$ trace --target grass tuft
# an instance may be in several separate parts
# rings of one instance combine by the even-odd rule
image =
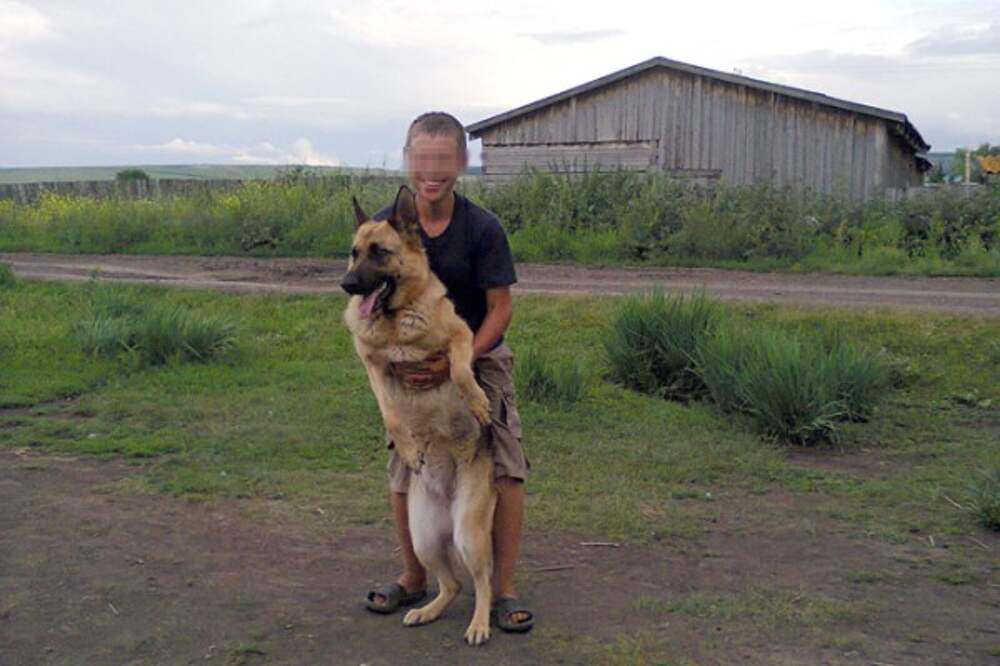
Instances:
[[[720,307],[701,293],[688,296],[666,296],[659,290],[646,295],[627,298],[612,321],[604,340],[604,348],[613,379],[629,388],[674,399],[689,399],[703,392],[704,384],[694,369],[693,363],[697,342],[713,332],[721,317]]]
[[[982,526],[995,531],[1000,531],[1000,465],[996,465],[990,469],[978,473],[976,477],[969,487],[970,509],[977,520]]]
[[[864,421],[871,415],[880,393],[889,381],[888,366],[882,359],[835,336],[828,344],[734,317],[729,310],[700,294],[689,297],[668,297],[658,292],[625,300],[605,333],[604,346],[612,378],[631,389],[676,400],[686,400],[707,394],[722,410],[749,415],[766,435],[806,445],[839,439],[841,421]]]
[[[586,377],[580,362],[567,359],[554,360],[544,355],[533,347],[529,347],[520,353],[515,368],[515,379],[520,395],[531,401],[545,405],[566,405],[578,402],[585,396],[587,385]]]
[[[163,365],[172,359],[206,362],[236,348],[236,334],[235,325],[223,317],[198,313],[180,305],[140,300],[141,296],[133,288],[118,286],[97,286],[93,290],[89,311],[72,325],[74,337],[86,353],[107,358],[126,354],[141,366]]]
[[[0,262],[0,289],[7,288],[11,288],[15,287],[17,283],[17,279],[9,265]]]
[[[882,355],[874,354],[848,342],[842,337],[838,337],[829,349],[826,361],[826,371],[829,375],[834,394],[842,403],[845,418],[851,421],[860,422],[867,421],[872,414],[882,391],[893,383],[889,365]]]
[[[845,373],[816,345],[795,338],[780,331],[760,326],[739,326],[731,324],[704,341],[700,348],[698,371],[713,398],[723,410],[744,413],[750,416],[766,435],[805,445],[836,439],[838,435],[837,421],[847,419],[848,413],[844,402],[838,395],[838,389],[852,390],[851,386],[841,387],[838,381]]]

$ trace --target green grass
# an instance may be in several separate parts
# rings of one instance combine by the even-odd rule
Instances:
[[[974,479],[970,485],[968,494],[970,509],[978,522],[986,528],[996,531],[1000,531],[1000,465],[994,463],[993,467],[977,472]]]
[[[818,195],[767,186],[692,188],[663,177],[613,172],[574,176],[527,173],[501,188],[471,190],[507,224],[515,256],[524,261],[565,261],[681,265],[703,265],[760,270],[830,271],[886,274],[899,273],[1000,275],[1000,216],[1000,188],[983,188],[970,198],[947,189],[908,201],[894,202],[876,199],[860,204],[838,195]]]
[[[873,584],[886,581],[889,577],[884,573],[879,571],[863,570],[851,571],[846,577],[847,581],[857,584]]]
[[[588,386],[578,401],[555,404],[521,398],[527,453],[532,462],[528,514],[529,528],[567,529],[609,538],[649,539],[698,533],[732,503],[764,507],[747,522],[799,519],[766,497],[774,491],[812,498],[809,510],[838,521],[859,537],[898,542],[925,538],[911,533],[976,534],[983,530],[969,512],[957,512],[942,496],[962,499],[972,477],[1000,457],[996,404],[1000,404],[990,343],[1000,336],[1000,324],[990,320],[921,314],[844,312],[757,306],[724,306],[730,317],[762,323],[784,332],[830,340],[837,330],[867,348],[881,349],[907,365],[911,379],[887,397],[865,423],[846,423],[840,446],[849,452],[876,451],[885,465],[876,476],[800,466],[755,432],[750,424],[697,400],[686,405],[640,394],[596,378],[604,364],[601,340],[621,302],[607,298],[518,297],[516,322],[507,339],[517,354],[530,348],[559,351],[557,358],[579,360]],[[144,471],[118,490],[167,493],[196,497],[284,497],[293,507],[323,507],[327,519],[339,524],[386,523],[383,431],[375,402],[341,319],[345,300],[339,296],[243,295],[134,287],[138,302],[183,308],[238,324],[241,354],[212,363],[179,363],[133,368],[122,359],[86,354],[72,334],[73,324],[91,311],[90,286],[21,282],[0,297],[0,445],[133,459]],[[956,402],[948,396],[970,393],[980,397],[973,406]],[[114,306],[128,312],[128,298]]]
[[[12,269],[6,264],[0,262],[0,289],[9,288],[14,287],[17,281]]]
[[[183,305],[151,301],[137,288],[117,285],[100,285],[96,283],[90,285],[90,306],[87,312],[72,324],[73,333],[81,348],[86,353],[107,358],[126,357],[132,366],[162,365],[170,361],[208,361],[237,350],[235,325],[224,318],[192,311]]]
[[[817,628],[840,622],[861,621],[864,616],[863,610],[844,601],[806,590],[771,588],[758,586],[750,588],[739,594],[709,592],[701,591],[667,600],[650,597],[640,597],[636,603],[637,609],[658,614],[678,613],[698,618],[709,618],[728,621],[740,619],[747,620],[758,626],[771,629],[804,627]]]
[[[698,342],[713,333],[722,315],[720,307],[702,293],[689,296],[666,296],[659,290],[647,295],[626,298],[611,322],[603,343],[612,378],[627,387],[643,392],[675,399],[685,399],[697,396],[705,390],[704,382],[694,368]]]
[[[206,164],[196,165],[134,165],[106,166],[0,168],[0,184],[15,183],[94,181],[108,181],[115,180],[118,173],[124,169],[129,168],[143,171],[153,179],[191,179],[195,180],[216,179],[272,179],[281,177],[295,167],[262,165]],[[310,166],[304,168],[307,173],[318,175],[333,175],[352,172],[362,172],[367,170],[336,167],[322,167]]]
[[[899,203],[880,199],[859,203],[838,195],[823,195],[765,186],[689,187],[663,176],[620,172],[599,172],[580,177],[529,172],[500,187],[489,187],[476,178],[462,180],[463,193],[496,213],[508,232],[513,253],[518,261],[567,261],[602,264],[704,266],[758,270],[833,271],[854,273],[1000,276],[1000,187],[983,187],[969,197],[946,189]],[[403,174],[337,171],[308,174],[291,171],[274,181],[249,181],[231,190],[136,201],[120,197],[104,199],[49,194],[28,206],[0,200],[0,250],[119,253],[347,256],[353,226],[350,197],[357,194],[370,213],[391,201]]]
[[[543,354],[535,347],[527,347],[518,357],[515,367],[515,379],[520,396],[537,403],[551,405],[565,405],[578,402],[585,397],[587,386],[587,376],[579,360],[561,358],[555,359]]]
[[[889,387],[890,371],[886,361],[848,341],[839,333],[828,341],[812,339],[809,335],[791,334],[761,322],[732,317],[721,305],[703,295],[665,297],[661,291],[647,295],[626,297],[610,323],[603,341],[611,378],[629,388],[672,399],[686,400],[706,395],[724,411],[747,414],[764,434],[803,445],[839,439],[842,421],[864,421],[870,416],[881,393]]]
[[[324,178],[299,178],[276,181],[249,181],[230,192],[206,192],[148,200],[136,200],[120,197],[101,199],[48,193],[31,205],[21,205],[9,200],[0,200],[0,250],[35,251],[233,255],[346,256],[354,230],[351,196],[356,195],[371,213],[392,199],[400,181],[394,178],[343,175]]]
[[[878,389],[885,385],[878,380],[886,375],[871,357],[843,343],[828,351],[815,342],[759,323],[728,322],[719,331],[703,340],[699,348],[696,371],[705,383],[712,398],[723,410],[748,414],[765,434],[804,445],[837,440],[841,433],[840,422],[872,412]]]

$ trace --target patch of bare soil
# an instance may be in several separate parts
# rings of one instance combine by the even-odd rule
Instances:
[[[848,276],[828,274],[761,273],[701,268],[605,268],[563,265],[518,264],[519,283],[514,290],[521,293],[584,294],[624,294],[658,287],[670,291],[689,291],[701,289],[718,298],[737,301],[760,301],[801,305],[871,308],[895,308],[1000,317],[1000,279]],[[0,253],[0,261],[11,265],[17,275],[29,279],[60,280],[85,280],[96,274],[104,279],[245,292],[337,293],[346,262],[338,260],[284,258],[268,259],[217,257]]]
[[[585,546],[581,535],[535,531],[527,534],[521,569],[521,589],[539,617],[535,632],[521,636],[496,633],[485,648],[467,648],[460,639],[473,607],[471,595],[462,595],[439,623],[419,628],[403,628],[400,616],[378,617],[362,609],[361,598],[370,583],[385,581],[396,571],[390,530],[362,527],[333,531],[313,513],[297,520],[289,506],[271,514],[284,519],[258,519],[263,505],[250,499],[197,502],[171,497],[106,492],[106,485],[139,473],[123,463],[4,450],[0,454],[0,664],[460,664],[588,664],[608,661],[602,644],[637,636],[648,653],[705,664],[987,664],[1000,644],[997,616],[1000,594],[992,581],[1000,539],[987,539],[991,552],[960,551],[972,582],[955,586],[936,576],[964,546],[955,543],[950,550],[915,544],[895,545],[854,536],[832,522],[805,518],[761,526],[754,513],[780,510],[807,517],[810,507],[802,497],[780,494],[718,502],[719,515],[696,540],[671,539],[647,545]],[[781,609],[754,599],[753,590],[780,590]],[[683,603],[707,593],[723,600],[714,608]],[[824,605],[835,604],[835,612],[826,619]],[[671,612],[670,602],[682,603],[682,611]],[[727,612],[730,597],[740,612]]]

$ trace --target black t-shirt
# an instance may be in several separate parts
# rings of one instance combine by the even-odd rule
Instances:
[[[486,289],[509,286],[517,281],[509,244],[498,218],[491,212],[478,206],[456,192],[454,210],[450,223],[441,235],[431,239],[420,226],[419,233],[432,270],[444,284],[459,316],[463,318],[475,333],[481,325],[487,312]],[[374,220],[386,220],[392,212],[392,203],[375,213]]]

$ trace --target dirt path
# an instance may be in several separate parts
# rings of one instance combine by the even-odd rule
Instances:
[[[473,599],[464,594],[438,623],[418,629],[403,628],[399,616],[379,617],[363,611],[358,600],[366,586],[394,571],[391,531],[377,528],[332,529],[331,518],[285,501],[232,500],[197,502],[169,497],[109,492],[108,485],[142,472],[124,463],[39,455],[22,451],[0,451],[0,664],[467,664],[608,664],[607,643],[679,664],[684,657],[700,664],[992,664],[1000,639],[995,613],[1000,594],[990,580],[1000,539],[985,535],[992,552],[939,536],[934,548],[919,542],[892,544],[844,532],[803,499],[772,493],[756,501],[790,509],[789,519],[750,529],[757,507],[720,498],[719,514],[697,539],[667,539],[651,545],[621,544],[619,548],[581,546],[582,536],[529,532],[521,567],[521,585],[539,616],[540,625],[529,636],[496,635],[484,649],[467,648],[460,639]],[[936,578],[958,556],[977,582],[956,587]],[[668,612],[667,603],[699,598],[716,600],[685,605],[687,612]],[[878,572],[873,580],[857,580],[859,571]]]
[[[568,293],[621,294],[658,287],[670,290],[689,291],[703,287],[710,294],[723,299],[848,307],[887,307],[1000,317],[1000,279],[845,276],[829,274],[760,273],[697,268],[624,269],[553,265],[522,264],[517,267],[520,281],[515,290],[520,293]],[[17,274],[29,279],[86,280],[96,271],[106,279],[250,292],[336,292],[345,267],[344,261],[311,259],[259,259],[218,257],[103,255],[69,255],[0,253],[0,261],[11,265]]]

